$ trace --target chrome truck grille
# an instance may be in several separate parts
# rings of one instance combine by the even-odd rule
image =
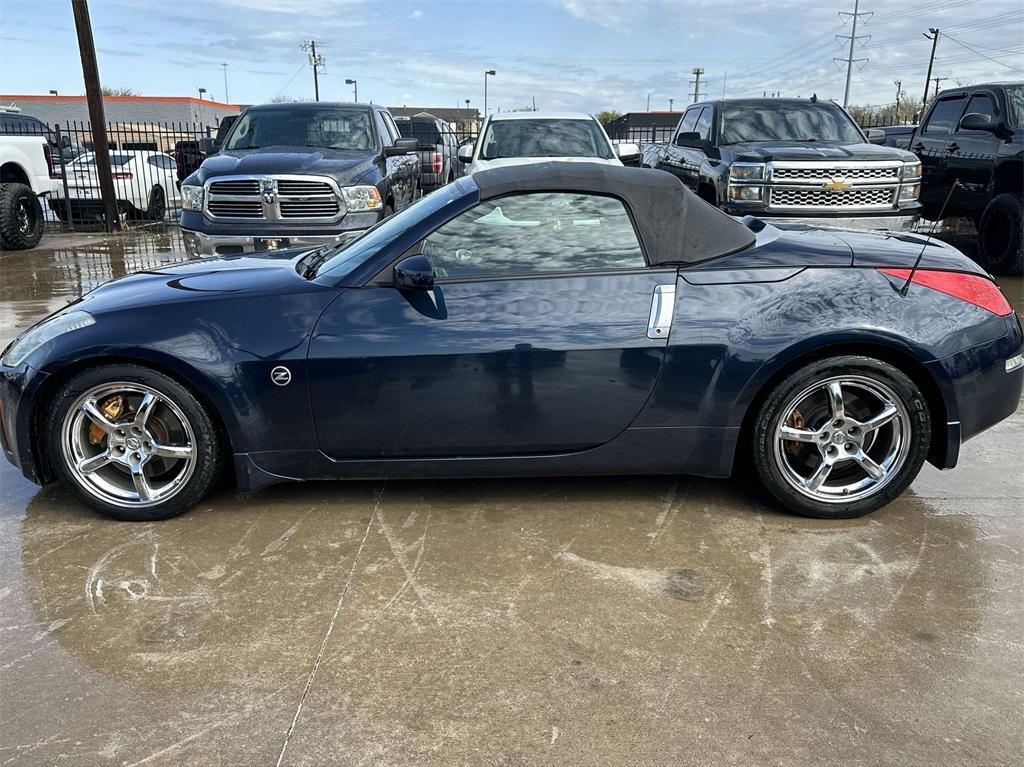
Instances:
[[[768,164],[765,206],[766,211],[821,210],[867,211],[893,209],[898,203],[903,163],[899,160],[879,162],[822,162],[818,163],[798,162],[789,163],[777,162]]]
[[[205,214],[212,219],[219,220],[308,221],[331,222],[343,217],[345,211],[340,190],[334,180],[324,177],[272,175],[222,177],[206,182]]]

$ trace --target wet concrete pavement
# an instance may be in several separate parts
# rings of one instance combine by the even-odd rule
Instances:
[[[277,487],[247,498],[222,488],[187,517],[134,526],[98,518],[55,487],[37,489],[4,463],[0,471],[0,765],[79,764],[633,765],[787,764],[1012,765],[1024,760],[1024,599],[1024,474],[1024,410],[966,445],[959,470],[942,474],[928,466],[908,494],[866,519],[829,523],[786,516],[745,481],[621,477],[580,479],[307,484]],[[34,320],[105,278],[182,257],[172,235],[50,237],[39,250],[0,255],[0,345]],[[1021,279],[1003,282],[1012,303],[1024,309]]]

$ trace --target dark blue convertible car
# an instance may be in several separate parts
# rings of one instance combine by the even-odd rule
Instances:
[[[27,477],[41,484],[58,480],[88,505],[118,519],[151,520],[182,513],[205,495],[223,471],[231,471],[245,493],[284,480],[641,473],[728,476],[746,459],[779,502],[799,514],[837,518],[866,514],[907,489],[925,461],[953,468],[962,442],[1015,411],[1024,379],[1021,325],[992,279],[954,248],[916,236],[807,230],[782,231],[755,220],[736,221],[698,199],[670,174],[652,170],[554,162],[491,170],[452,183],[339,248],[204,260],[126,277],[104,285],[21,335],[5,351],[0,369],[3,450]]]

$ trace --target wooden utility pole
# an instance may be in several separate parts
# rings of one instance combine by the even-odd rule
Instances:
[[[91,133],[94,145],[95,163],[100,185],[100,191],[103,204],[105,224],[107,232],[120,230],[120,221],[117,208],[117,200],[113,182],[101,87],[87,0],[71,0],[78,40],[89,113]]]

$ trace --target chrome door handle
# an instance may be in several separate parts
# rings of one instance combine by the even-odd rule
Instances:
[[[676,284],[662,284],[654,286],[651,310],[648,324],[647,337],[651,339],[667,338],[671,328],[674,312]]]

